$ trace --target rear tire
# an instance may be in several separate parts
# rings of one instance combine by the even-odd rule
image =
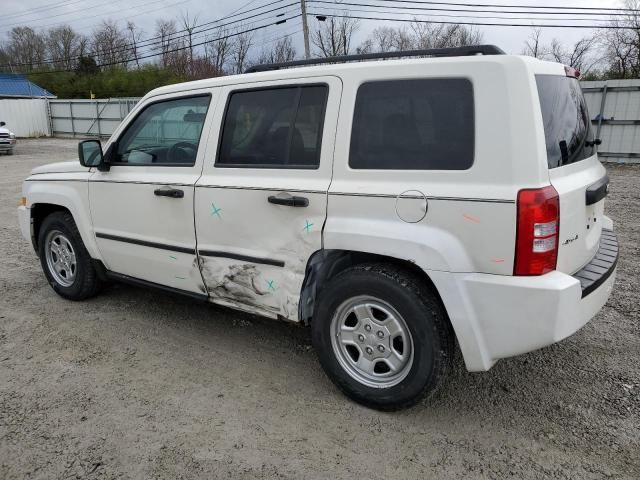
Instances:
[[[454,352],[454,335],[443,306],[435,293],[418,277],[394,266],[369,264],[352,267],[340,273],[322,290],[311,326],[313,343],[323,368],[332,381],[348,396],[357,402],[372,408],[388,411],[410,407],[434,392],[449,372]]]
[[[38,238],[38,247],[41,264],[47,280],[56,293],[69,300],[82,300],[96,295],[102,286],[87,250],[83,243],[73,217],[67,212],[54,212],[44,219],[40,228]]]

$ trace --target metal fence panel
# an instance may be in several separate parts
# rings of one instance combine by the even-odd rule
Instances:
[[[38,137],[51,135],[46,99],[0,99],[0,121],[6,122],[8,128],[19,137]]]
[[[86,136],[106,137],[110,136],[126,116],[135,106],[139,100],[138,98],[111,98],[113,99],[77,100],[49,100],[53,133],[57,136],[88,137]]]
[[[640,163],[640,79],[631,79],[627,80],[583,81],[581,84],[592,120],[592,125],[597,138],[601,139],[602,143],[598,148],[598,154],[601,161],[623,163]]]

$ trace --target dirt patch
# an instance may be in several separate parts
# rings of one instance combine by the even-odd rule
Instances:
[[[33,166],[76,156],[76,142],[60,140],[20,141],[15,156],[0,156],[0,394],[0,478],[221,478],[346,479],[477,478],[560,479],[640,478],[640,330],[638,296],[640,285],[640,166],[610,166],[611,192],[606,209],[616,224],[621,252],[616,288],[607,306],[580,332],[555,346],[498,363],[489,373],[467,373],[459,356],[453,376],[436,398],[408,411],[386,415],[358,406],[341,395],[321,372],[306,329],[129,286],[117,286],[89,302],[73,303],[57,297],[46,282],[33,251],[20,237],[15,214],[22,180]]]

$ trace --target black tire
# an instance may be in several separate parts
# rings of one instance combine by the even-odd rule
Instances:
[[[41,264],[46,277],[53,290],[59,295],[67,299],[77,301],[89,298],[97,294],[100,290],[102,285],[82,240],[72,215],[67,212],[54,212],[45,218],[40,226],[38,238],[38,248]],[[59,231],[68,239],[72,246],[76,256],[75,277],[71,285],[66,286],[57,281],[49,268],[46,257],[46,243],[47,235],[53,231]]]
[[[408,408],[433,393],[446,377],[451,367],[455,347],[454,335],[444,308],[436,294],[418,277],[394,266],[383,264],[367,264],[349,268],[330,280],[320,294],[315,314],[311,324],[312,341],[323,369],[340,390],[357,402],[371,408],[386,411]],[[410,332],[413,343],[413,361],[405,366],[406,376],[398,383],[388,387],[369,386],[355,379],[340,362],[339,357],[332,345],[331,322],[341,305],[358,296],[370,296],[381,300],[395,309],[399,313]]]

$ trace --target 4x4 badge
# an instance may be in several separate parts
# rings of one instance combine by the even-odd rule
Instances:
[[[566,245],[578,239],[580,235],[576,234],[575,237],[571,238],[568,239],[563,242],[563,245]]]

